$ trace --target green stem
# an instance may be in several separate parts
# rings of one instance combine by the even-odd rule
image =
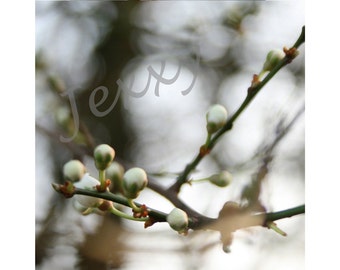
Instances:
[[[208,132],[207,135],[207,136],[205,144],[207,147],[209,145],[212,135],[212,134]]]
[[[142,209],[136,205],[132,199],[127,199],[129,206],[136,212],[138,212]]]
[[[128,200],[124,197],[117,195],[107,191],[105,192],[98,192],[90,190],[75,188],[74,190],[74,194],[85,195],[100,198],[120,204],[125,206],[130,207]],[[162,222],[166,221],[166,218],[167,214],[163,212],[154,209],[148,208],[148,212],[150,217],[152,217],[155,221]],[[141,205],[141,204],[134,202],[134,204],[138,207],[142,206]]]
[[[300,205],[300,206],[276,212],[268,213],[265,214],[266,218],[265,219],[265,223],[281,219],[286,218],[305,213],[305,205]]]
[[[101,188],[104,189],[106,188],[106,183],[105,174],[105,170],[99,170],[99,179]]]
[[[190,180],[190,183],[198,183],[205,182],[209,181],[209,178],[200,178],[202,179],[198,179]]]
[[[255,214],[251,216],[254,222],[250,222],[249,226],[267,226],[267,223],[273,221],[294,216],[305,213],[305,205],[301,205],[296,207],[276,212],[265,213]],[[120,196],[107,191],[105,192],[98,192],[90,190],[76,188],[72,191],[72,195],[76,194],[83,195],[100,198],[120,204],[129,207],[131,207],[128,201],[125,197]],[[199,215],[189,219],[189,228],[194,229],[198,229],[212,222],[214,222],[218,219],[213,218],[209,218],[203,215]],[[148,215],[156,222],[166,222],[167,214],[158,210],[153,209],[148,207]],[[59,187],[61,186],[53,183],[52,185],[55,190],[63,194],[63,191]],[[133,202],[138,208],[142,205],[138,203]],[[262,220],[264,224],[259,224],[257,220]],[[122,213],[132,219],[133,217],[127,215],[124,213]],[[137,221],[142,221],[141,217]]]
[[[259,92],[274,76],[277,72],[293,60],[287,56],[285,56],[267,75],[264,79],[254,86],[252,86],[248,89],[248,93],[245,99],[238,109],[221,129],[210,139],[208,144],[206,144],[207,149],[212,150],[212,149],[224,133],[232,129],[233,124],[240,115],[247,107]],[[205,156],[199,153],[193,160],[192,162],[187,165],[182,173],[178,177],[176,181],[169,189],[178,193],[181,187],[188,179],[189,174],[193,171],[204,157]],[[296,50],[300,45],[304,43],[305,39],[305,28],[303,25],[302,31],[299,37],[293,46]]]
[[[113,206],[111,207],[110,207],[108,211],[109,211],[113,214],[120,217],[130,220],[137,221],[142,221],[144,222],[148,220],[149,219],[148,217],[144,218],[136,218],[132,216],[128,215],[125,213],[120,211]]]
[[[85,195],[100,198],[130,207],[128,200],[124,197],[114,194],[110,192],[104,192],[100,193],[95,191],[87,190],[83,189],[75,188],[74,193],[75,194]],[[259,214],[255,214],[254,217],[260,215],[265,215],[264,224],[270,221],[273,221],[281,219],[286,218],[305,213],[305,205],[301,205],[296,207],[276,212],[263,213]],[[148,207],[149,216],[153,218],[158,222],[162,222],[166,221],[167,214],[158,210],[153,209]],[[189,224],[189,227],[192,228],[192,225],[196,228],[198,224]],[[141,204],[134,202],[137,207],[141,207]],[[194,223],[200,223],[200,220],[198,220]],[[203,222],[207,223],[209,222],[207,219]],[[209,219],[210,222],[216,219]]]
[[[235,229],[237,230],[255,226],[260,226],[273,229],[274,230],[278,233],[284,236],[287,234],[280,229],[272,222],[277,220],[291,217],[305,213],[305,205],[302,205],[288,209],[276,212],[263,213],[251,214],[249,212],[249,216],[244,219],[245,222],[242,222],[237,224]],[[203,225],[209,225],[209,223]]]

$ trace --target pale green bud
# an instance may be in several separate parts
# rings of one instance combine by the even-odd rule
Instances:
[[[273,50],[271,50],[267,55],[266,60],[263,66],[263,72],[269,71],[270,72],[278,63],[280,61],[285,57],[285,53],[281,50],[277,49]]]
[[[125,172],[123,179],[123,186],[124,194],[127,198],[132,199],[133,199],[137,198],[139,194],[146,186],[148,182],[147,175],[145,171],[143,169],[139,168],[132,168]]]
[[[122,183],[125,171],[123,166],[120,163],[116,162],[112,162],[112,163],[106,170],[106,177],[111,180],[112,184],[114,189],[120,191],[122,187]]]
[[[84,189],[95,191],[97,191],[96,186],[101,184],[98,180],[86,173],[79,182],[74,183],[74,187]],[[104,200],[99,198],[83,195],[74,195],[75,198],[79,204],[86,208],[93,207],[100,205],[103,201]]]
[[[122,180],[124,175],[124,168],[120,163],[116,162],[112,162],[112,164],[107,168],[106,173],[107,178],[109,178],[110,180],[119,179],[117,180]]]
[[[216,174],[212,175],[208,178],[211,183],[216,185],[220,187],[225,187],[229,185],[231,183],[232,179],[232,174],[230,172],[226,171],[223,171],[218,174]]]
[[[215,132],[221,128],[226,124],[228,115],[227,110],[222,105],[216,104],[212,106],[211,106],[208,111],[206,115],[206,119],[207,123],[206,127],[209,134],[210,133],[211,134]]]
[[[86,171],[86,169],[82,162],[81,162],[78,160],[71,160],[64,164],[63,169],[64,180],[69,181],[75,182],[80,180],[84,175]]]
[[[178,208],[174,208],[168,215],[166,219],[171,228],[179,232],[183,232],[187,229],[189,221],[186,212]]]
[[[94,156],[96,168],[99,170],[104,170],[108,167],[109,167],[113,160],[115,156],[115,152],[113,148],[110,146],[106,144],[101,144],[96,147],[94,151]]]

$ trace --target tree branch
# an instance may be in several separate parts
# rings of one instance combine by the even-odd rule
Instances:
[[[276,212],[272,212],[268,213],[265,214],[265,223],[267,223],[269,221],[274,221],[285,218],[288,218],[297,215],[306,213],[305,212],[305,205],[302,205],[288,209]]]
[[[281,219],[286,218],[305,213],[305,205],[301,205],[296,207],[276,212],[263,213],[251,214],[245,227],[256,226],[266,226],[267,222]],[[119,195],[114,194],[110,192],[100,192],[77,188],[74,188],[72,196],[76,194],[89,196],[99,198],[123,205],[127,207],[132,208],[131,207],[127,199]],[[209,218],[200,214],[196,219],[189,217],[189,228],[194,230],[199,229],[219,221],[219,219],[213,218]],[[153,208],[147,207],[148,213],[154,222],[166,222],[166,218],[168,214]],[[58,184],[53,184],[53,188],[58,192],[63,194]],[[142,206],[140,203],[134,202],[138,207]],[[260,225],[259,221],[265,221]]]
[[[74,187],[72,194],[66,194],[60,189],[60,185],[56,184],[52,184],[53,188],[58,192],[64,194],[67,198],[71,197],[76,194],[80,195],[84,195],[93,197],[100,198],[120,204],[131,208],[131,206],[126,198],[119,195],[108,192],[100,192],[89,190]],[[180,207],[186,211],[189,216],[189,227],[193,229],[197,228],[202,225],[213,221],[214,219],[209,218],[202,215],[196,212],[187,206],[181,201],[179,199],[175,202]],[[149,216],[153,218],[154,222],[166,222],[167,214],[161,211],[148,207],[147,208]],[[134,202],[138,207],[143,206],[140,203]]]
[[[274,76],[277,72],[292,61],[296,55],[287,52],[295,51],[300,45],[304,43],[305,39],[305,26],[303,26],[302,31],[299,37],[291,49],[286,51],[286,55],[267,75],[264,79],[256,84],[248,88],[248,93],[245,99],[238,109],[221,129],[213,136],[209,142],[206,147],[208,151],[212,150],[222,135],[226,132],[232,129],[233,124],[240,115],[247,107],[259,92]],[[174,191],[179,192],[182,185],[188,181],[188,176],[197,166],[204,157],[201,153],[198,153],[191,163],[186,166],[184,170],[178,177],[176,181],[169,189]]]

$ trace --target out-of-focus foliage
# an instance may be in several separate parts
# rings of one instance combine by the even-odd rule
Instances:
[[[278,2],[246,1],[70,1],[36,2],[36,263],[36,269],[158,269],[161,264],[163,269],[224,269],[229,266],[234,269],[278,269],[277,260],[283,261],[282,269],[302,268],[304,257],[304,218],[298,217],[280,222],[282,228],[289,233],[287,238],[282,238],[261,228],[235,233],[231,254],[224,254],[217,236],[214,232],[196,232],[186,237],[178,236],[165,224],[159,224],[145,230],[129,221],[122,221],[110,216],[80,216],[70,202],[54,192],[49,183],[62,181],[62,166],[70,159],[81,159],[92,174],[96,173],[91,156],[96,144],[106,143],[115,147],[117,159],[125,166],[135,165],[145,168],[148,173],[165,174],[158,181],[165,186],[172,184],[176,176],[164,172],[176,173],[183,170],[204,142],[206,134],[205,114],[208,108],[215,103],[223,104],[230,114],[234,112],[245,97],[253,74],[260,72],[268,52],[273,49],[291,46],[298,36],[304,21],[303,0]],[[199,167],[193,178],[203,178],[228,168],[233,174],[233,183],[224,190],[210,184],[184,185],[180,197],[196,210],[215,218],[226,201],[232,200],[250,204],[252,198],[260,199],[268,210],[279,210],[304,203],[304,119],[299,120],[275,149],[263,180],[258,186],[265,148],[274,141],[281,127],[295,116],[304,103],[304,54],[302,49],[298,58],[278,74],[265,88]],[[151,191],[146,191],[138,200],[169,213],[173,206]],[[169,81],[158,82],[152,72],[160,74]],[[62,142],[61,138],[70,138],[75,135],[71,142]],[[103,100],[94,111],[91,100],[98,104]],[[95,113],[106,111],[102,117]]]

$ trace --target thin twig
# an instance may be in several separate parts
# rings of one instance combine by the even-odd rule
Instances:
[[[254,209],[259,208],[259,209],[263,208],[262,204],[260,200],[261,189],[262,183],[269,171],[269,165],[273,162],[274,158],[273,153],[276,147],[283,138],[287,135],[304,111],[304,104],[290,122],[284,126],[282,126],[283,121],[280,120],[278,125],[276,129],[277,129],[276,135],[274,140],[270,143],[264,146],[255,156],[262,156],[262,163],[257,172],[253,177],[251,183],[244,187],[241,197],[242,199],[246,199],[247,203],[247,207],[254,208]]]
[[[256,85],[252,86],[248,89],[248,93],[245,99],[238,109],[231,117],[223,127],[212,137],[210,141],[206,146],[207,150],[211,151],[223,134],[232,129],[233,124],[235,121],[247,107],[259,92],[274,76],[278,71],[288,64],[293,60],[292,56],[286,55],[268,74],[265,78]],[[179,176],[176,181],[169,189],[174,191],[179,192],[182,185],[188,181],[188,176],[197,166],[204,157],[201,153],[198,153],[191,163],[188,164],[183,171]],[[295,43],[292,48],[297,49],[300,45],[304,43],[305,39],[305,27],[303,27],[301,33],[299,37]]]
[[[298,215],[305,213],[305,206],[301,205],[296,207],[276,212],[262,213],[252,214],[250,220],[254,220],[254,223],[250,222],[247,224],[250,226],[258,226],[260,225],[265,226],[266,222],[273,221]],[[127,199],[121,196],[114,194],[110,192],[99,192],[88,190],[83,189],[75,188],[73,194],[77,194],[100,198],[120,204],[125,206],[130,207]],[[199,219],[195,220],[189,219],[189,228],[194,229],[198,229],[204,226],[217,220],[218,219],[201,216]],[[148,207],[147,208],[150,216],[157,222],[166,222],[167,213]],[[259,220],[259,217],[264,217],[262,220],[266,221],[262,224],[255,223]],[[139,207],[142,205],[136,202],[134,203]]]
[[[276,212],[272,212],[268,213],[265,214],[266,218],[265,219],[265,223],[269,221],[275,221],[280,219],[287,218],[305,213],[305,205],[302,205],[288,209]]]

